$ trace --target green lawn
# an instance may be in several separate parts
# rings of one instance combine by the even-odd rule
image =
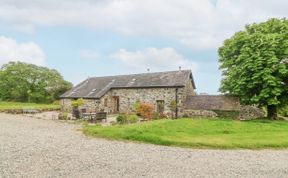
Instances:
[[[252,149],[275,148],[288,148],[288,121],[274,121],[262,120],[246,121],[224,120],[215,120],[203,119],[199,120],[193,119],[179,119],[177,120],[160,120],[156,121],[130,125],[117,125],[108,127],[96,126],[90,126],[88,125],[84,127],[84,133],[87,135],[110,139],[136,141],[155,144],[198,148],[211,148],[232,149],[243,148]]]
[[[0,102],[0,110],[6,110],[21,109],[26,108],[37,109],[41,110],[42,109],[59,109],[60,107],[60,105],[52,104],[44,104],[28,103],[12,102]]]

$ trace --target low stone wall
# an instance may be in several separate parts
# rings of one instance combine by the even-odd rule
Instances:
[[[186,99],[183,109],[182,114],[183,117],[193,117],[214,118],[218,117],[225,118],[230,118],[234,119],[238,118],[239,112],[241,107],[240,102],[238,97],[234,97],[221,95],[198,95],[194,96],[189,95]]]
[[[23,114],[23,109],[0,109],[0,113],[17,114]],[[60,109],[61,108],[57,109],[34,109],[37,110],[39,112],[55,111],[59,111]]]
[[[265,115],[264,111],[260,109],[255,106],[241,106],[240,109],[240,111],[233,111],[213,110],[197,110],[187,109],[182,111],[181,117],[200,118],[198,117],[207,118],[222,118],[233,119],[248,120],[265,117]]]
[[[186,118],[189,117],[193,118],[196,117],[211,118],[216,118],[218,116],[216,112],[208,110],[183,110],[181,116],[182,117]]]
[[[265,114],[263,110],[258,108],[255,106],[241,106],[241,107],[240,111],[239,116],[238,118],[242,120],[247,120],[252,119],[261,118],[265,117]]]
[[[221,95],[197,95],[195,96],[188,96],[184,105],[184,109],[201,110],[213,110],[232,111],[239,111],[240,109],[240,102],[238,97],[234,97]]]

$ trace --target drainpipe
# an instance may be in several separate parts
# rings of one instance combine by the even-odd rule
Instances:
[[[176,104],[175,113],[175,117],[177,120],[178,116],[178,88],[176,88],[175,93],[175,100]]]

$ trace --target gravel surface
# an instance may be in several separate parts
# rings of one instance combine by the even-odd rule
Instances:
[[[126,143],[86,137],[82,134],[80,125],[64,123],[53,120],[45,120],[13,115],[0,114],[0,177],[90,177],[186,177],[273,177],[288,177],[288,150],[266,150],[262,151],[240,150],[209,150],[189,149],[151,145],[147,144]]]

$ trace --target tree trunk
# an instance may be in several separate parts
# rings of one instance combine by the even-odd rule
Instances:
[[[267,115],[268,119],[274,120],[277,119],[277,106],[275,105],[268,105],[267,108],[267,113],[268,111]]]

